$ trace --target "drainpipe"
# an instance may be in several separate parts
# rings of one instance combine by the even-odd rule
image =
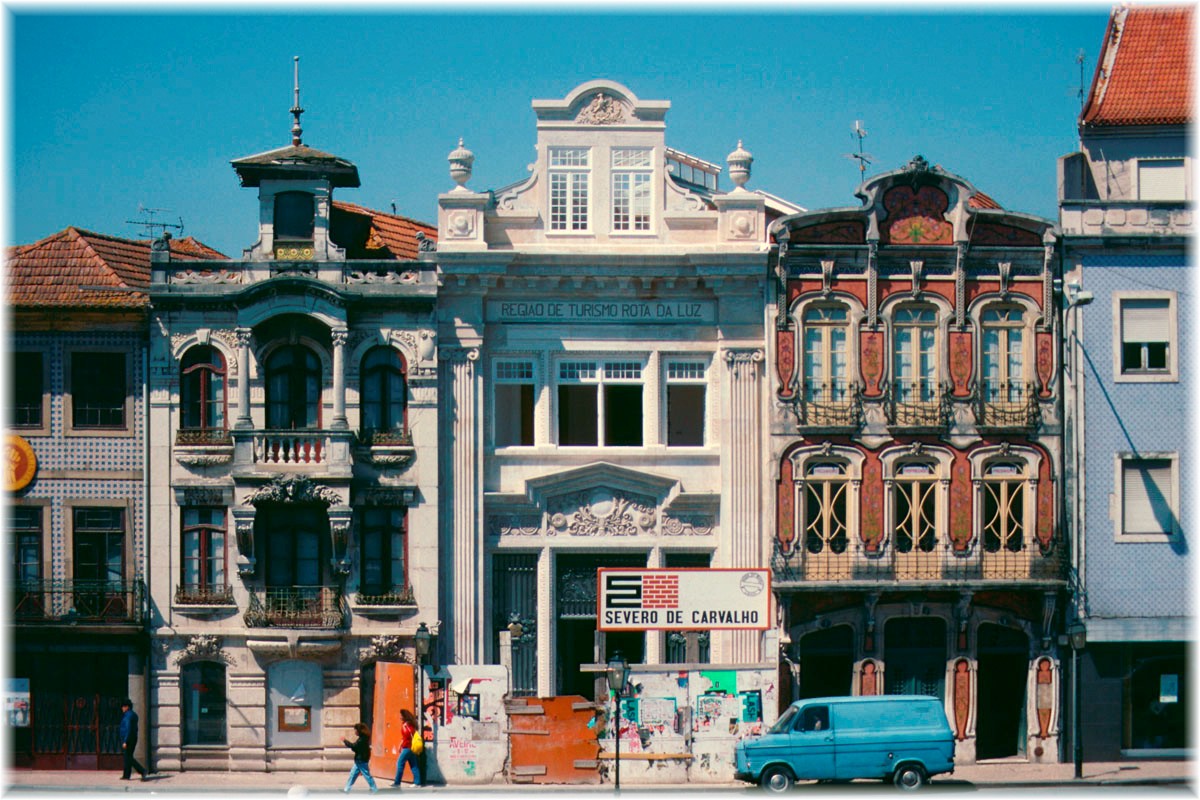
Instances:
[[[142,745],[142,762],[148,772],[154,769],[151,757],[153,750],[150,745],[152,729],[151,697],[152,663],[152,643],[150,604],[151,568],[150,552],[151,526],[151,495],[150,445],[149,364],[150,337],[147,330],[143,350],[142,406],[143,462],[143,578],[145,589],[143,597],[145,626],[144,635],[145,648],[143,668],[142,695],[139,699],[145,718],[145,735]]]

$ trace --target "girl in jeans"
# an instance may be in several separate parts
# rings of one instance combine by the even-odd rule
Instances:
[[[412,772],[414,786],[422,786],[418,755],[412,751],[412,739],[417,730],[417,721],[415,715],[406,709],[401,709],[402,722],[400,742],[401,750],[398,757],[396,775],[392,786],[396,788],[400,787],[405,764],[409,764]]]
[[[366,725],[360,722],[354,725],[354,730],[357,735],[356,740],[352,743],[344,738],[342,742],[354,752],[354,763],[351,769],[344,789],[346,793],[350,792],[352,785],[360,774],[364,777],[369,788],[372,793],[379,791],[369,770],[370,748],[370,733]]]

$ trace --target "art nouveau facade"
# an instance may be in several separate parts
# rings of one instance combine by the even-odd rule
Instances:
[[[346,760],[341,740],[354,722],[371,717],[372,664],[377,660],[412,660],[411,638],[421,621],[434,628],[440,616],[437,582],[438,457],[435,396],[438,368],[432,320],[437,284],[434,265],[415,263],[418,242],[428,230],[408,220],[333,201],[333,190],[359,186],[355,165],[299,143],[298,117],[292,145],[232,162],[243,185],[259,190],[259,239],[240,259],[208,264],[201,271],[156,249],[152,272],[149,359],[151,598],[153,640],[152,738],[161,769],[340,769]]]
[[[437,262],[445,278],[439,298],[441,381],[442,602],[448,620],[442,642],[447,658],[458,663],[498,662],[503,634],[511,637],[515,694],[594,694],[595,682],[585,669],[619,649],[635,664],[674,661],[755,662],[775,654],[762,652],[758,633],[706,632],[668,639],[662,633],[605,634],[596,632],[596,568],[603,566],[762,566],[765,369],[763,303],[768,251],[765,227],[782,209],[774,199],[746,190],[751,155],[740,148],[730,156],[732,192],[717,191],[717,167],[666,147],[664,133],[668,102],[641,100],[621,84],[595,80],[575,88],[562,99],[534,101],[537,159],[527,180],[489,193],[468,189],[473,154],[461,147],[449,155],[456,189],[440,196]]]
[[[1053,762],[1059,759],[1060,616],[1067,589],[1065,543],[1058,524],[1061,495],[1061,392],[1057,376],[1059,325],[1053,299],[1057,257],[1052,222],[1004,210],[966,181],[917,157],[904,168],[873,177],[858,189],[861,206],[785,216],[770,227],[780,247],[770,325],[768,475],[773,515],[771,559],[796,697],[913,692],[943,697],[958,740],[957,761],[1016,756]]]

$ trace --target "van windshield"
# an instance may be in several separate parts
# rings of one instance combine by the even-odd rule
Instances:
[[[793,722],[797,715],[799,709],[795,706],[790,706],[771,728],[769,729],[769,733],[774,734],[785,733],[790,732]]]

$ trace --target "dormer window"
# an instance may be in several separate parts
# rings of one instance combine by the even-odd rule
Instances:
[[[550,231],[587,231],[589,227],[589,206],[591,167],[590,150],[586,147],[553,147],[549,149],[550,217]]]
[[[652,172],[651,150],[647,148],[613,148],[612,156],[612,230],[617,231],[649,231],[651,222],[652,196]]]
[[[281,242],[312,241],[314,233],[315,208],[313,195],[307,192],[289,191],[276,194],[274,204],[274,235],[276,240]]]

